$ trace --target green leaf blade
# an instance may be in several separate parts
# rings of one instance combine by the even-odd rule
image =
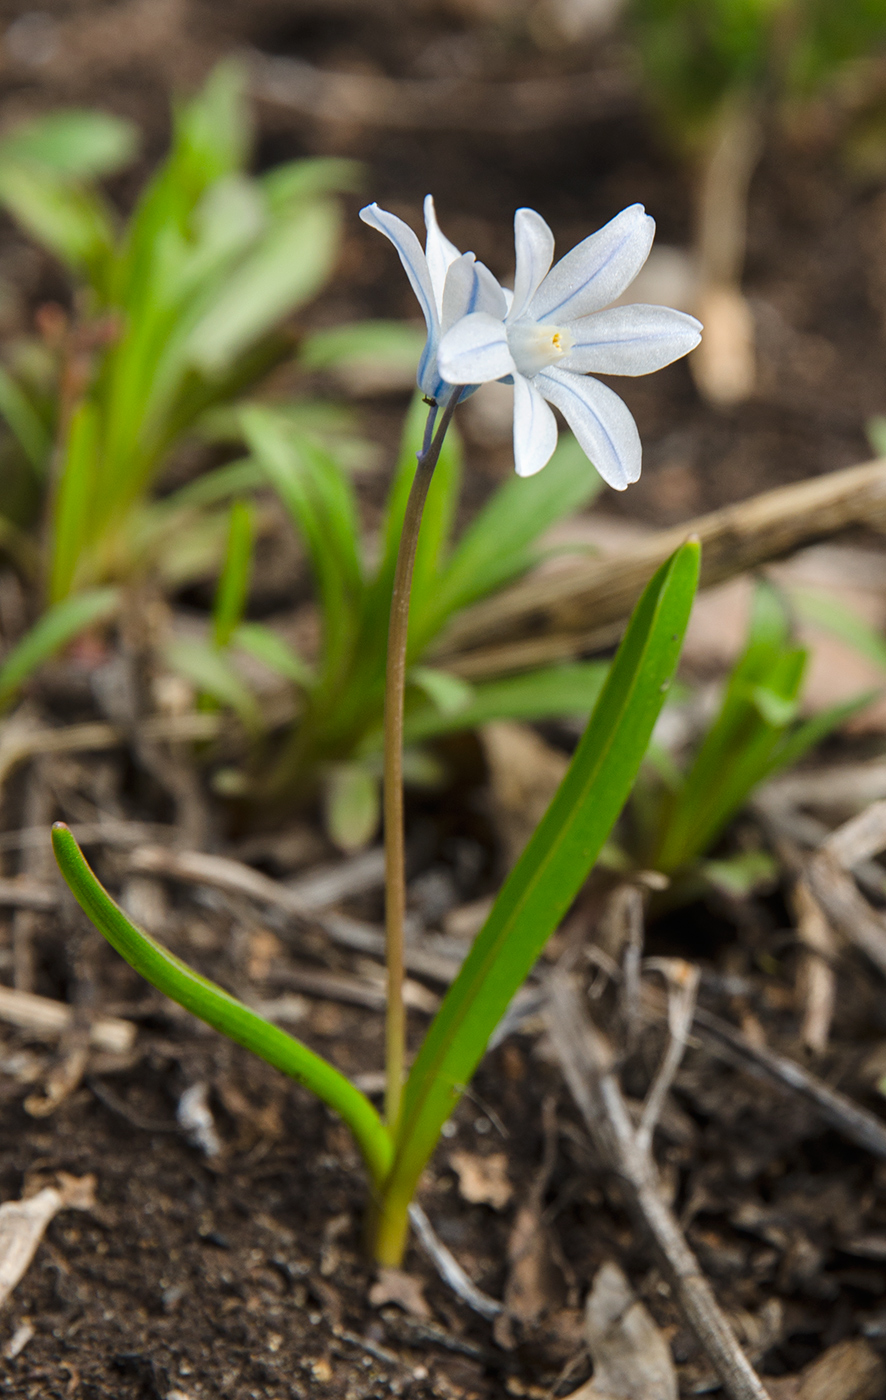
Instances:
[[[57,822],[52,829],[53,846],[60,871],[85,914],[113,947],[149,983],[214,1028],[312,1090],[344,1119],[358,1142],[375,1186],[384,1182],[392,1157],[391,1139],[372,1104],[340,1072],[300,1042],[279,1029],[225,991],[186,965],[155,939],[133,924],[102,887],[87,863],[67,825]]]
[[[110,618],[118,609],[120,600],[119,591],[114,588],[102,588],[79,593],[50,607],[35,625],[9,653],[0,669],[0,707],[8,703],[23,682],[47,660],[90,626]]]
[[[509,878],[433,1024],[410,1074],[398,1133],[399,1147],[388,1190],[388,1201],[394,1212],[404,1208],[444,1123],[482,1055],[493,1030],[589,872],[625,802],[650,737],[677,662],[698,578],[699,546],[688,543],[657,572],[638,605],[584,737],[553,803]]]

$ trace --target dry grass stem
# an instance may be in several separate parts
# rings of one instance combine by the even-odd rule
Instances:
[[[767,1393],[740,1346],[676,1220],[664,1200],[652,1155],[638,1146],[636,1133],[614,1071],[611,1049],[590,1021],[572,981],[560,973],[551,978],[547,1018],[549,1032],[568,1084],[598,1151],[622,1184],[632,1208],[651,1234],[684,1314],[731,1400],[768,1400]]]

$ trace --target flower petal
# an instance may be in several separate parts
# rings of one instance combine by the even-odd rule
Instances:
[[[444,333],[461,318],[476,312],[484,312],[502,321],[506,313],[506,303],[503,292],[493,275],[483,264],[476,261],[473,253],[466,253],[455,260],[447,271],[441,311],[441,328]]]
[[[430,278],[438,311],[442,310],[444,285],[448,268],[460,255],[459,251],[443,234],[438,225],[433,197],[429,193],[424,200],[424,215],[427,232],[425,252]]]
[[[624,210],[600,230],[580,243],[558,262],[542,283],[530,304],[529,313],[534,319],[563,323],[599,310],[615,301],[635,277],[645,262],[652,244],[655,229],[654,220],[646,214],[642,205],[636,204]]]
[[[361,220],[382,233],[392,242],[397,251],[422,310],[429,332],[433,331],[438,323],[438,312],[427,260],[416,235],[402,220],[373,203],[360,211]]]
[[[555,416],[532,381],[519,373],[514,375],[514,385],[515,391],[513,436],[515,467],[517,474],[522,477],[534,475],[546,465],[556,448],[558,437],[558,430]]]
[[[520,318],[550,269],[554,252],[554,237],[548,225],[540,215],[527,207],[516,210],[514,225],[515,229],[516,271],[511,313],[513,319]]]
[[[632,416],[623,401],[610,389],[598,381],[559,369],[549,368],[535,376],[534,383],[547,400],[561,410],[582,448],[604,481],[615,490],[623,490],[640,476],[642,451],[639,434]]]
[[[501,378],[514,373],[515,369],[507,343],[505,327],[501,320],[482,311],[462,317],[445,335],[440,342],[437,353],[439,370],[443,379],[450,384],[477,384]]]
[[[654,372],[691,351],[699,343],[702,326],[693,316],[659,305],[629,304],[602,311],[570,323],[569,329],[573,338],[572,348],[558,363],[559,369],[581,373],[606,373],[635,376]]]

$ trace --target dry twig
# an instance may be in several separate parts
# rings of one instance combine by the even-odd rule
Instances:
[[[585,561],[555,573],[530,577],[462,613],[450,626],[435,653],[450,669],[467,678],[478,678],[569,659],[613,642],[651,574],[691,534],[702,541],[702,586],[716,584],[853,524],[880,526],[886,521],[886,462],[879,460],[769,491],[656,534],[612,557]]]
[[[596,1145],[610,1169],[617,1174],[632,1207],[648,1229],[661,1256],[681,1308],[731,1400],[768,1400],[767,1394],[737,1340],[661,1192],[657,1172],[650,1153],[639,1147],[631,1119],[614,1071],[610,1048],[589,1020],[571,980],[560,974],[551,978],[548,1027],[570,1089]]]

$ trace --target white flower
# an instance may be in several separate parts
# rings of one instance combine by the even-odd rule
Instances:
[[[621,490],[640,477],[641,445],[636,425],[626,405],[612,390],[586,375],[590,372],[638,375],[658,370],[693,349],[700,339],[701,325],[694,317],[659,305],[626,305],[605,310],[633,281],[649,254],[655,225],[640,204],[625,209],[605,226],[572,249],[551,271],[555,240],[545,221],[530,208],[518,209],[515,218],[516,269],[513,299],[504,318],[480,307],[446,329],[437,351],[440,374],[452,384],[514,378],[514,447],[516,471],[521,476],[533,475],[547,463],[557,444],[557,423],[549,404],[558,407],[589,458],[608,485]]]
[[[437,351],[441,336],[462,318],[472,313],[491,317],[501,323],[508,309],[505,294],[490,271],[470,253],[461,254],[439,229],[432,196],[428,195],[423,203],[427,234],[424,253],[413,230],[400,219],[373,203],[360,211],[360,219],[384,234],[394,245],[423,311],[428,335],[417,373],[417,382],[426,398],[442,404],[451,396],[453,382],[442,379],[437,365]]]

